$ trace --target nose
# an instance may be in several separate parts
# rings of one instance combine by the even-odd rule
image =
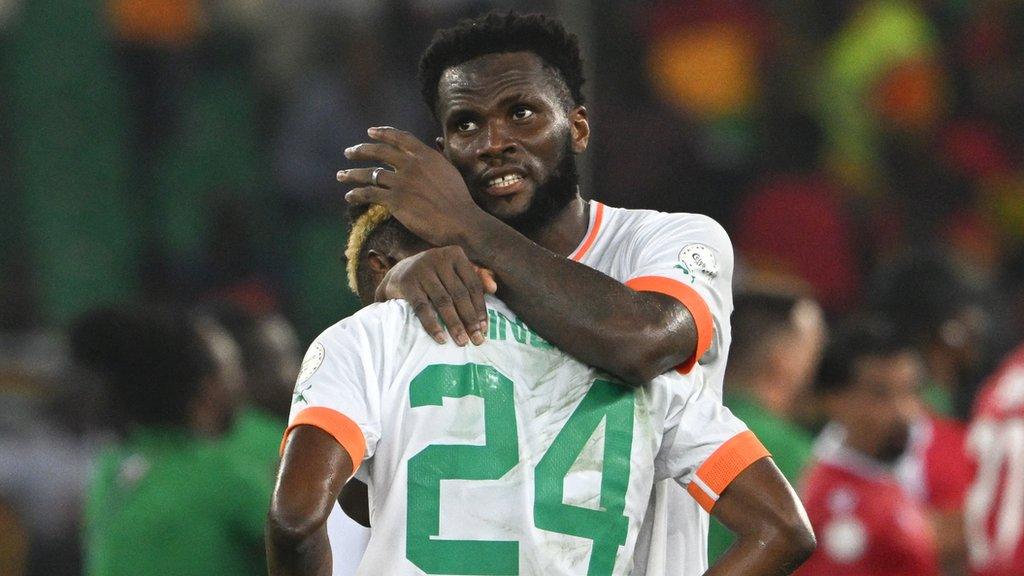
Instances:
[[[516,151],[517,145],[512,138],[504,122],[496,121],[488,122],[483,138],[479,156],[485,159],[491,159],[512,154]]]

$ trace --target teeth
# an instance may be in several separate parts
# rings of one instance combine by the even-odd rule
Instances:
[[[488,182],[488,186],[493,187],[505,187],[522,180],[521,176],[514,174],[510,174],[502,177],[498,177],[493,179]]]

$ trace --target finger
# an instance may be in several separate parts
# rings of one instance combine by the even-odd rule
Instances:
[[[422,147],[426,146],[423,142],[409,132],[388,126],[371,127],[367,132],[370,137],[377,141],[391,145],[406,152],[413,152]]]
[[[397,169],[403,162],[407,156],[405,152],[392,145],[383,143],[360,143],[345,149],[344,154],[347,159],[354,161],[369,161],[383,163]]]
[[[486,304],[484,298],[484,288],[476,271],[476,267],[466,259],[461,259],[456,262],[455,271],[468,290],[472,304],[477,313],[477,321],[482,334],[487,335],[487,313]]]
[[[494,295],[497,291],[498,287],[494,273],[489,269],[477,267],[476,272],[479,277],[485,292]]]
[[[453,302],[456,311],[462,323],[466,327],[470,341],[477,345],[483,344],[484,340],[480,325],[481,321],[481,315],[486,316],[486,308],[477,308],[471,295],[474,289],[466,284],[462,277],[453,268],[442,272],[439,276]],[[476,290],[480,295],[480,300],[482,304],[482,288],[477,286]],[[475,275],[471,275],[470,279],[475,279]]]
[[[424,329],[440,344],[445,344],[447,340],[444,329],[438,320],[438,316],[434,313],[434,308],[427,293],[420,288],[419,292],[407,295],[406,299],[412,307],[414,314],[416,315]]]
[[[336,177],[338,181],[352,186],[375,186],[373,179],[373,173],[378,167],[372,168],[363,168],[342,170],[337,173]],[[376,186],[383,188],[390,188],[394,181],[395,173],[381,168],[378,173]]]
[[[466,330],[454,306],[454,301],[440,280],[436,277],[421,282],[420,286],[427,295],[433,308],[441,318],[447,327],[448,332],[459,346],[465,346],[469,341]]]
[[[371,187],[364,187],[354,188],[345,194],[345,200],[350,204],[360,204],[375,203],[390,207],[389,202],[392,196],[389,189],[369,186]]]

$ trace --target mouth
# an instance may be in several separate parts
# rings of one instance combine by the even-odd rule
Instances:
[[[486,175],[483,180],[487,194],[493,196],[509,196],[524,191],[526,184],[526,177],[522,174],[518,172],[508,172],[504,173],[494,173]]]

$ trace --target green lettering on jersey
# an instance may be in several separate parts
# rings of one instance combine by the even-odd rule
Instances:
[[[572,414],[536,467],[534,517],[535,525],[539,528],[593,540],[588,572],[589,576],[608,576],[612,574],[619,546],[625,543],[628,531],[628,517],[624,516],[625,500],[629,480],[635,398],[634,391],[603,380],[597,380]],[[600,500],[601,510],[564,504],[565,477],[602,421],[605,422]]]
[[[539,349],[552,349],[553,346],[532,330],[520,319],[512,319],[493,309],[488,309],[488,338],[497,341],[508,341],[508,332],[511,332],[513,340]]]
[[[420,372],[410,383],[410,403],[413,408],[429,405],[441,406],[444,398],[459,398],[472,395],[484,399],[485,446],[436,444],[427,447],[408,460],[408,485],[407,558],[428,574],[518,575],[518,541],[460,540],[437,539],[440,531],[440,484],[442,479],[485,480],[500,479],[519,462],[513,383],[493,367],[469,363],[464,365],[431,365]]]
[[[410,382],[410,406],[442,405],[442,399],[473,395],[484,399],[485,446],[434,444],[423,449],[408,461],[407,558],[428,574],[518,574],[518,541],[439,540],[441,479],[477,480],[498,480],[519,463],[518,438],[514,400],[514,383],[493,367],[477,364],[428,366]],[[626,542],[629,520],[624,514],[629,479],[636,392],[605,380],[595,380],[544,454],[534,472],[534,525],[541,529],[593,540],[588,572],[589,576],[611,576],[619,548]],[[605,425],[601,471],[600,510],[564,504],[564,480],[603,421]],[[492,329],[507,317],[490,317]]]

